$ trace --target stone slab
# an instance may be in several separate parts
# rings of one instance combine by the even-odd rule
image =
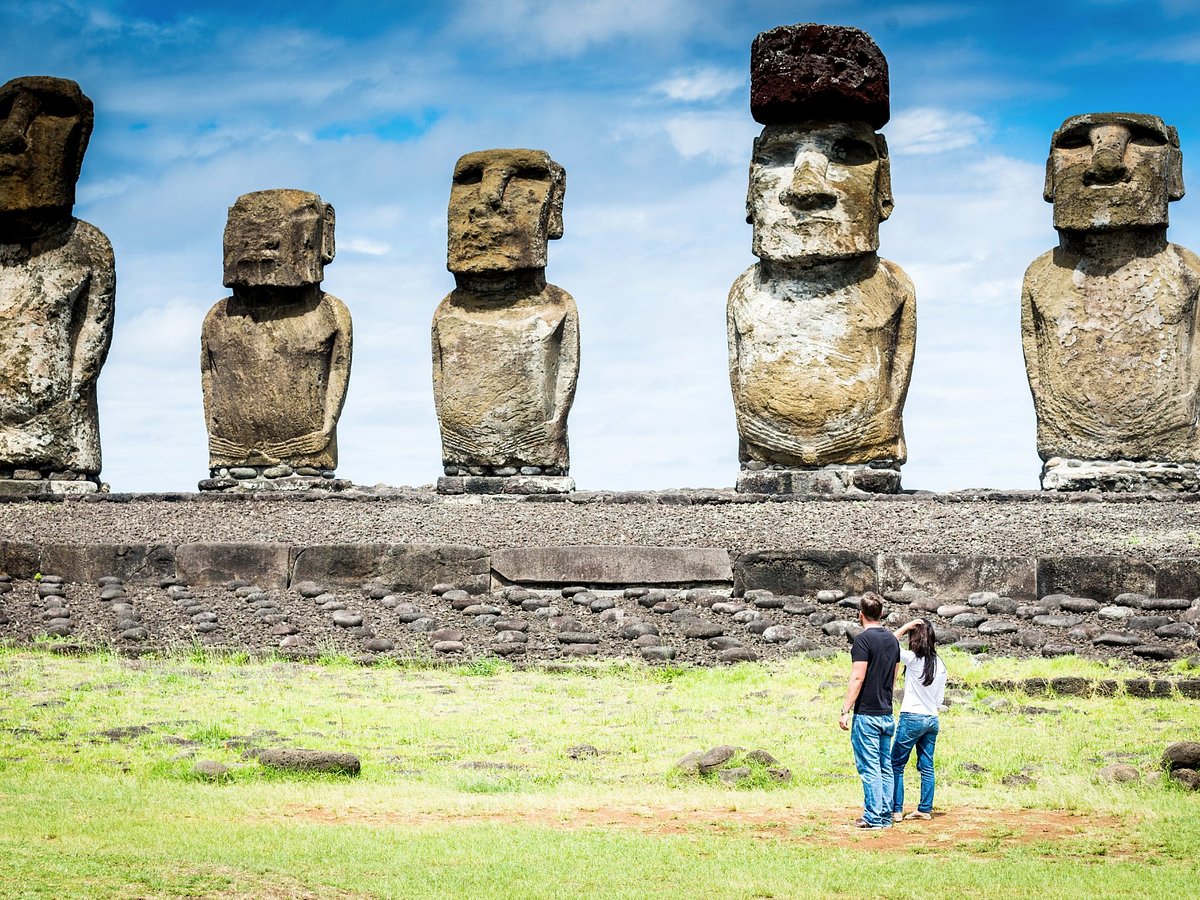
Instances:
[[[96,493],[100,488],[95,482],[84,480],[38,480],[0,479],[0,497],[22,497],[52,495],[79,495]]]
[[[490,557],[486,548],[456,545],[391,544],[355,544],[320,545],[298,549],[292,572],[292,583],[309,580],[322,584],[359,585],[366,581],[377,580],[394,590],[430,590],[435,584],[449,583],[472,594],[484,593],[490,589]]]
[[[901,475],[898,469],[863,466],[828,466],[815,469],[783,469],[741,470],[736,481],[736,492],[745,493],[826,496],[862,494],[895,494],[901,490]]]
[[[846,550],[813,550],[798,549],[757,551],[740,554],[734,561],[734,594],[741,595],[751,589],[766,589],[778,595],[809,593],[824,589],[839,589],[855,594],[878,588],[875,554]]]
[[[640,586],[706,584],[726,584],[734,580],[728,551],[718,548],[688,548],[629,546],[577,546],[569,547],[512,548],[492,551],[491,568],[499,580],[512,584],[579,585],[636,585]]]
[[[97,544],[84,545],[44,545],[40,553],[40,565],[42,573],[59,575],[71,582],[95,584],[101,576],[117,576],[128,582],[153,581],[175,574],[175,553],[173,547],[161,545]]]
[[[437,493],[447,495],[478,494],[529,495],[566,494],[575,491],[575,483],[572,478],[565,476],[518,476],[505,477],[497,476],[447,476],[439,477],[437,483]]]
[[[265,478],[237,479],[229,477],[214,477],[203,479],[198,482],[198,490],[231,493],[271,492],[286,491],[305,491],[309,490],[333,492],[348,490],[354,487],[352,480],[297,475],[272,479]]]
[[[1200,491],[1200,466],[1195,463],[1181,463],[1150,461],[1083,460],[1055,458],[1042,466],[1041,483],[1044,490],[1065,491],[1088,491],[1138,493],[1180,492],[1193,493]]]
[[[0,573],[23,579],[31,578],[40,571],[40,548],[36,544],[24,542],[10,541],[0,541]]]
[[[881,554],[879,558],[879,583],[883,592],[907,589],[925,590],[933,599],[962,600],[977,591],[991,591],[1017,600],[1034,600],[1037,592],[1037,562],[1032,558],[941,554]]]
[[[1134,558],[1111,556],[1093,556],[1089,557],[1040,557],[1037,566],[1037,592],[1039,597],[1060,593],[1089,598],[1103,602],[1110,602],[1119,594],[1129,592],[1155,596],[1157,589],[1157,574],[1152,564]]]
[[[198,586],[219,585],[235,579],[244,579],[265,588],[286,589],[289,584],[295,551],[290,545],[281,543],[196,543],[179,545],[176,550],[176,573],[189,584]]]
[[[1156,594],[1150,596],[1193,599],[1200,596],[1200,557],[1157,560],[1153,563],[1155,574]]]

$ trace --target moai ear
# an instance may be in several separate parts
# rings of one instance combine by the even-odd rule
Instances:
[[[547,239],[554,240],[562,238],[564,233],[563,210],[565,191],[565,170],[562,166],[551,162],[551,185],[548,200]]]
[[[335,254],[335,211],[331,204],[325,203],[323,211],[321,233],[321,261],[324,266],[333,261]]]
[[[876,200],[881,222],[889,218],[894,208],[894,199],[892,191],[890,172],[890,162],[886,140],[882,134],[876,134],[876,143],[879,160],[879,165],[876,175]]]
[[[1169,201],[1176,201],[1183,198],[1185,194],[1185,189],[1182,171],[1182,153],[1179,146],[1177,130],[1171,125],[1168,129],[1169,138],[1167,168],[1167,185]]]

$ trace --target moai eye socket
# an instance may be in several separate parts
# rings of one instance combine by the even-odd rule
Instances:
[[[513,174],[513,177],[519,179],[542,181],[549,180],[550,176],[549,169],[543,166],[527,165],[519,167]]]
[[[453,179],[453,183],[457,185],[466,185],[477,184],[481,182],[483,169],[481,165],[469,165],[455,172]]]
[[[1144,148],[1153,148],[1165,146],[1167,142],[1163,135],[1151,129],[1137,128],[1131,128],[1130,144]]]
[[[872,145],[864,141],[853,138],[844,138],[836,141],[833,146],[831,156],[832,160],[846,165],[853,166],[861,165],[876,161],[878,157],[877,149]]]
[[[1080,149],[1090,146],[1090,136],[1088,131],[1083,128],[1076,128],[1061,134],[1055,141],[1055,149],[1067,150]]]

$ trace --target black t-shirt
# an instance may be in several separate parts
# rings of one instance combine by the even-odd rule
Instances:
[[[855,704],[854,711],[856,715],[889,716],[893,715],[893,692],[896,668],[900,660],[900,648],[897,640],[891,632],[881,627],[865,628],[852,642],[851,657],[854,662],[867,662],[867,670],[864,682]]]

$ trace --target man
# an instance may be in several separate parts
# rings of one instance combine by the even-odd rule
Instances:
[[[862,596],[859,606],[859,620],[863,630],[854,640],[851,651],[852,670],[839,723],[841,730],[850,730],[855,763],[863,784],[865,813],[853,823],[860,828],[888,828],[892,822],[891,802],[893,783],[890,748],[895,726],[893,715],[893,691],[900,660],[899,642],[882,624],[883,599],[877,593],[867,592]]]

